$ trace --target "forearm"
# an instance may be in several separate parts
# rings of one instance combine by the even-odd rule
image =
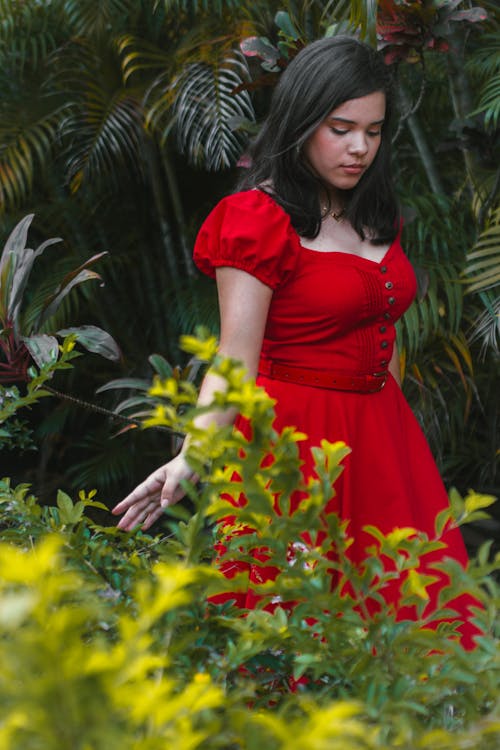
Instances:
[[[214,373],[208,371],[202,382],[198,399],[197,406],[201,407],[213,404],[216,393],[224,393],[227,388],[227,383],[225,379]],[[219,409],[214,409],[196,416],[194,420],[195,427],[199,429],[205,429],[213,424],[222,427],[233,423],[237,415],[237,408]],[[181,452],[185,452],[192,441],[191,435],[184,440],[181,450]]]
[[[197,402],[198,407],[208,406],[214,403],[216,393],[225,393],[228,386],[227,380],[209,369],[202,382]],[[205,429],[214,424],[221,427],[233,424],[238,413],[238,408],[214,409],[195,416],[194,425],[199,429]],[[258,357],[254,351],[254,346],[245,347],[240,351],[235,350],[241,347],[241,340],[238,347],[225,345],[226,352],[219,349],[220,355],[241,361],[246,371],[246,377],[251,378],[256,377]],[[181,452],[185,452],[193,439],[189,437],[184,440]]]
[[[216,273],[221,321],[221,329],[219,354],[241,362],[249,378],[256,377],[268,311],[273,291],[257,279],[243,271],[228,267],[219,267]],[[227,385],[224,379],[209,370],[202,383],[198,401],[199,407],[213,404],[215,392],[225,392]],[[223,426],[233,423],[237,415],[237,409],[230,408],[222,410],[217,409],[197,416],[195,420],[196,427],[203,429],[213,424]],[[186,440],[182,449],[184,451],[190,441]]]

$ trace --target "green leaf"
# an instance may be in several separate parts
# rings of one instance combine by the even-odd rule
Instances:
[[[46,334],[40,334],[21,338],[39,368],[41,368],[45,365],[52,364],[57,361],[59,353],[59,346],[56,338]]]
[[[61,329],[57,331],[57,335],[64,336],[74,336],[76,340],[89,351],[95,353],[99,354],[109,360],[116,361],[120,359],[121,353],[119,348],[112,336],[97,326],[91,325],[84,325],[84,326]]]
[[[169,362],[161,355],[157,354],[153,354],[148,357],[148,360],[155,372],[161,379],[165,380],[173,376],[173,369]]]
[[[109,390],[126,389],[131,389],[143,391],[145,394],[151,388],[151,382],[148,380],[136,378],[120,378],[111,381],[99,387],[96,391],[96,393],[101,393]]]
[[[57,506],[59,510],[59,520],[62,525],[72,525],[78,523],[83,516],[85,505],[84,501],[78,501],[75,505],[69,496],[61,490],[58,490],[57,495]]]
[[[279,30],[287,37],[293,40],[299,39],[300,35],[293,23],[288,12],[282,11],[278,11],[275,17],[275,23]]]

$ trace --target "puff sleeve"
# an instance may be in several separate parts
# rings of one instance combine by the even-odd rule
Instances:
[[[284,283],[293,271],[297,260],[299,248],[299,238],[292,226],[288,215],[269,195],[259,190],[250,190],[226,196],[212,211],[203,224],[197,237],[194,250],[194,261],[199,270],[213,278],[217,267],[230,266],[247,272],[274,290]]]

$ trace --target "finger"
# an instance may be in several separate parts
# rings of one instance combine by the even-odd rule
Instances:
[[[139,485],[119,503],[112,508],[112,514],[120,514],[136,504],[146,501],[152,496],[160,494],[161,488],[165,480],[164,470],[157,470]]]
[[[149,514],[146,518],[142,526],[143,530],[149,529],[155,522],[159,518],[163,515],[164,511],[163,507],[160,506],[151,512]]]
[[[187,493],[180,483],[181,480],[187,480],[195,483],[198,478],[196,474],[191,472],[186,476],[181,474],[176,477],[168,476],[163,487],[160,500],[162,507],[167,507],[180,501]]]
[[[118,524],[117,523],[118,528],[125,530],[129,530],[140,523],[151,510],[159,505],[160,496],[158,492],[154,498],[149,497],[136,504],[130,508],[128,510]]]

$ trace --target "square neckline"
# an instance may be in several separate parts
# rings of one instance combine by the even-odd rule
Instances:
[[[279,209],[285,214],[290,222],[290,227],[295,237],[298,246],[301,251],[305,251],[320,256],[336,257],[345,256],[349,259],[356,259],[361,261],[370,263],[380,268],[389,257],[396,242],[399,236],[399,231],[392,241],[381,259],[378,261],[350,252],[335,250],[322,251],[309,248],[303,245],[301,241],[301,237],[290,221],[290,217],[280,204],[275,200],[271,194],[259,187],[255,187],[245,192],[258,191],[261,195],[265,196]]]
[[[350,259],[355,259],[373,264],[380,267],[387,261],[397,240],[398,234],[392,241],[380,260],[375,260],[350,252],[335,250],[322,251],[309,248],[303,245],[299,234],[294,229],[300,250],[312,253],[319,256],[333,256],[340,257],[344,256]]]

